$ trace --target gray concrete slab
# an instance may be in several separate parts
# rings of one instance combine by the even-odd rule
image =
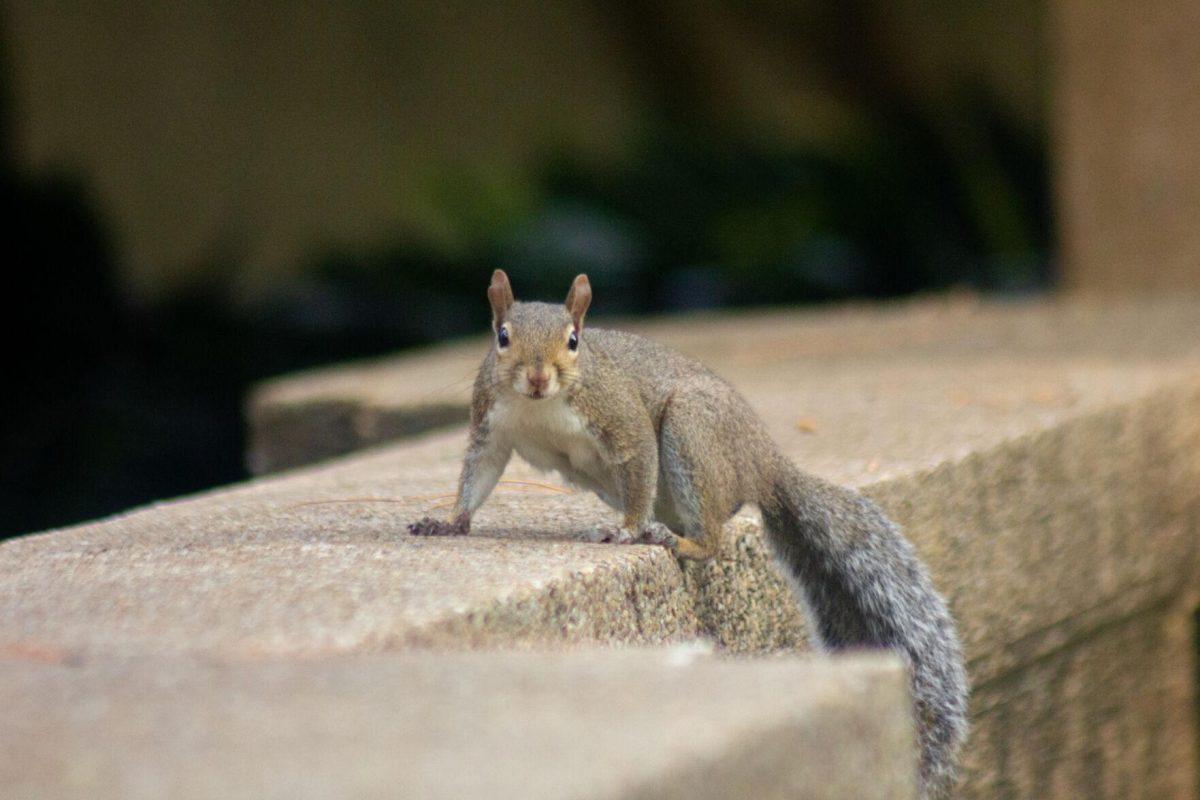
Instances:
[[[1020,796],[1059,786],[1051,795],[1121,797],[1135,784],[1171,797],[1194,780],[1190,623],[1200,526],[1200,305],[1166,301],[1114,306],[1084,302],[1003,306],[954,303],[889,311],[849,311],[802,319],[786,345],[770,338],[787,323],[771,316],[719,330],[697,329],[717,359],[732,353],[726,373],[760,411],[787,452],[806,469],[868,492],[906,529],[958,619],[975,691],[963,797],[989,797],[1021,786]],[[415,539],[404,534],[406,522],[449,505],[465,439],[461,428],[80,526],[0,544],[0,655],[71,662],[111,658],[304,659],[417,648],[552,647],[622,643],[668,643],[706,635],[734,653],[802,648],[807,632],[792,595],[767,558],[752,511],[730,523],[723,559],[682,568],[662,549],[583,544],[579,532],[611,516],[595,499],[567,491],[516,461],[466,539]],[[1092,736],[1117,719],[1129,736]],[[1137,749],[1113,745],[1148,731]],[[1108,778],[1087,765],[1110,764]]]
[[[404,534],[405,523],[450,503],[465,437],[461,428],[351,458],[137,511],[124,517],[0,544],[0,640],[86,650],[150,650],[293,653],[380,650],[419,644],[658,642],[707,633],[736,650],[759,651],[793,646],[805,639],[803,620],[767,560],[751,512],[729,527],[729,559],[683,571],[661,549],[583,544],[577,534],[612,515],[595,498],[566,491],[516,460],[467,539],[414,539]],[[956,609],[972,659],[1001,664],[999,641],[1017,641],[1082,616],[1103,599],[1160,594],[1192,547],[1178,520],[1194,496],[1197,366],[1188,335],[1193,318],[1169,303],[1164,310],[1122,310],[1101,326],[1092,307],[988,309],[992,331],[1021,331],[1020,341],[983,344],[929,338],[972,310],[948,306],[946,326],[918,314],[925,339],[886,358],[859,352],[784,369],[747,371],[744,389],[790,455],[808,470],[869,491],[903,524]],[[1128,543],[1130,525],[1145,533],[1143,547]],[[1146,332],[1163,345],[1156,354]]]
[[[913,742],[903,670],[897,660],[883,655],[819,661],[791,659],[731,663],[679,648],[673,650],[545,654],[421,654],[228,663],[157,657],[52,664],[0,659],[0,789],[7,800],[149,800],[391,798],[462,800],[648,798],[854,798],[892,800],[914,797]]]

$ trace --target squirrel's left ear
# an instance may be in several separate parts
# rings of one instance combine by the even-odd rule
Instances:
[[[584,317],[591,301],[592,292],[588,278],[585,274],[580,274],[574,280],[567,296],[565,305],[572,318],[576,331],[581,330]]]

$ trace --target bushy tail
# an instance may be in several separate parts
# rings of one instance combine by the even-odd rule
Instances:
[[[771,493],[760,500],[766,534],[778,557],[790,568],[799,584],[815,627],[827,649],[880,647],[893,648],[909,661],[919,742],[922,795],[929,798],[940,797],[953,783],[956,751],[966,736],[967,681],[956,631],[943,598],[935,590],[926,569],[897,528],[875,504],[857,492],[834,485],[800,471],[791,462],[779,456]]]

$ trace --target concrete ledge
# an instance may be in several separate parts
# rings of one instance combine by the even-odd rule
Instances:
[[[1184,336],[1196,322],[1195,302],[1191,298],[1120,303],[1095,301],[1040,302],[1017,305],[980,302],[969,296],[949,296],[883,305],[848,306],[816,312],[776,311],[688,315],[654,321],[617,322],[615,326],[642,333],[702,360],[740,387],[753,387],[774,371],[801,392],[809,385],[802,370],[889,359],[897,355],[928,356],[939,362],[954,358],[1082,357],[1153,359],[1190,352],[1194,334]],[[471,383],[489,340],[483,336],[408,354],[286,376],[262,383],[246,402],[250,439],[248,460],[253,472],[263,474],[319,461],[467,420]],[[978,402],[1029,407],[1030,397],[1010,394],[976,399],[966,389],[956,398],[963,407]],[[1068,400],[1031,381],[1021,388],[1045,406]]]
[[[680,649],[666,652],[599,652],[584,654],[414,654],[285,662],[219,663],[167,658],[102,660],[67,666],[0,661],[0,785],[6,798],[104,800],[242,798],[398,797],[455,800],[599,798],[780,798],[901,800],[914,797],[913,743],[904,672],[897,659],[878,656],[822,661],[723,662]]]
[[[787,452],[806,469],[870,493],[907,531],[959,619],[975,691],[963,797],[1191,796],[1195,784],[1191,627],[1200,521],[1200,304],[1178,301],[1112,306],[1084,302],[1004,307],[957,301],[789,318],[781,314],[681,328],[698,336],[685,349],[709,353],[760,411]],[[0,544],[0,648],[78,659],[174,654],[240,660],[270,656],[294,658],[403,649],[673,642],[704,634],[734,652],[767,652],[803,646],[806,630],[788,589],[767,560],[752,513],[730,523],[726,560],[682,569],[661,549],[581,544],[575,534],[609,515],[593,498],[559,491],[516,462],[466,539],[423,540],[403,536],[404,523],[449,501],[465,436],[456,430],[89,525]]]

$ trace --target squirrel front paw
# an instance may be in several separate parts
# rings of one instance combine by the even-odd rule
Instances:
[[[635,541],[634,535],[629,529],[615,525],[602,525],[584,532],[584,540],[594,543],[631,544]]]
[[[636,544],[648,544],[661,546],[673,551],[677,548],[678,538],[666,526],[656,522],[651,522],[636,532],[626,527],[614,525],[599,526],[586,532],[584,539],[593,543]]]
[[[414,523],[408,524],[408,530],[411,535],[422,536],[466,536],[469,532],[469,519],[465,515],[461,515],[451,522],[431,517],[426,517]]]
[[[642,529],[637,539],[638,543],[648,544],[661,546],[673,552],[678,549],[679,537],[667,528],[667,526],[659,522],[651,522]]]

